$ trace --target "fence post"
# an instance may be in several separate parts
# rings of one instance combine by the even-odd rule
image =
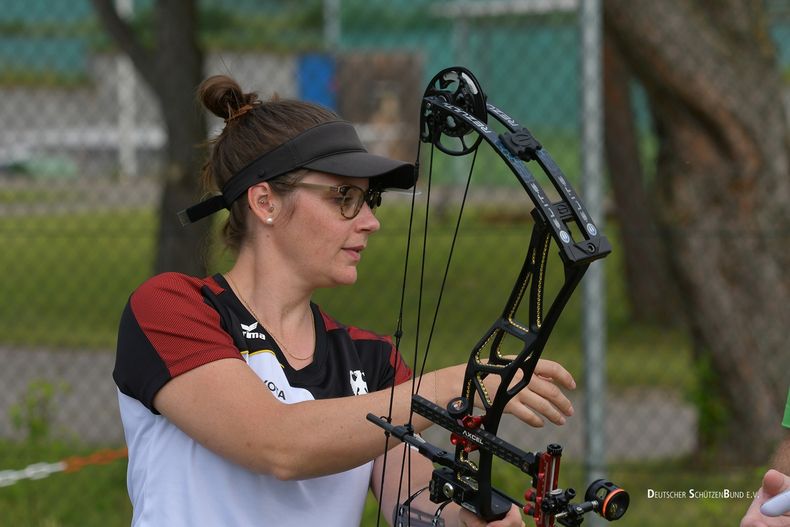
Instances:
[[[580,16],[582,83],[581,97],[582,101],[582,190],[590,215],[602,226],[604,222],[602,206],[603,168],[602,30],[602,13],[600,0],[581,0]],[[606,328],[604,268],[600,261],[590,266],[583,284],[583,323],[584,377],[586,389],[585,404],[585,413],[587,417],[585,473],[588,482],[604,477],[606,449],[605,435],[606,365],[605,358]],[[589,518],[591,525],[602,525],[602,519],[596,516]]]
[[[116,91],[118,100],[117,143],[120,174],[121,178],[135,178],[139,173],[139,167],[137,157],[137,148],[138,134],[136,128],[137,111],[136,100],[136,74],[131,60],[123,51],[118,50],[116,61]],[[131,19],[134,9],[134,0],[115,0],[116,9],[122,18]]]

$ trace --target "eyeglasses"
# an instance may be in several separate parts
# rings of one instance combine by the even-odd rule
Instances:
[[[381,204],[381,191],[373,188],[372,187],[366,190],[354,185],[339,185],[339,186],[301,182],[289,185],[292,187],[296,187],[320,190],[325,190],[337,193],[341,215],[347,219],[353,219],[358,215],[364,203],[368,204],[369,208],[373,211]]]

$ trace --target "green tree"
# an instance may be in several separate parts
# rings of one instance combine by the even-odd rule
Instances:
[[[784,91],[763,3],[750,0],[664,0],[604,0],[605,20],[617,48],[646,91],[659,143],[654,189],[659,204],[657,221],[665,239],[668,254],[700,360],[707,360],[718,382],[709,384],[712,397],[720,397],[728,414],[725,452],[744,460],[764,461],[779,433],[783,405],[787,391],[790,355],[787,351],[786,325],[790,319],[790,254],[786,242],[790,227],[790,168],[788,120],[783,102]]]
[[[153,3],[153,15],[150,20],[153,43],[147,46],[129,23],[118,14],[113,0],[92,0],[94,8],[102,24],[123,52],[129,56],[136,69],[155,95],[163,118],[167,137],[165,168],[161,176],[163,185],[155,272],[178,271],[198,275],[205,274],[205,262],[198,257],[210,223],[206,221],[182,229],[175,213],[194,203],[199,195],[199,174],[205,154],[204,145],[207,135],[205,115],[196,108],[194,93],[203,77],[203,53],[198,43],[198,10],[195,0],[159,0]]]

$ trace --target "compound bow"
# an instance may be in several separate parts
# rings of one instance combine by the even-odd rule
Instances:
[[[500,109],[489,103],[476,78],[466,68],[454,67],[440,71],[430,82],[423,96],[421,110],[421,140],[451,156],[462,156],[475,152],[483,141],[489,144],[513,172],[535,206],[532,212],[534,225],[526,258],[501,315],[473,348],[466,368],[461,395],[451,401],[445,409],[418,395],[412,396],[412,411],[449,431],[456,452],[451,453],[427,442],[414,432],[411,424],[393,425],[390,419],[369,414],[368,419],[396,438],[410,445],[437,465],[428,488],[431,501],[440,505],[454,501],[488,522],[502,518],[516,501],[491,486],[493,458],[500,458],[532,477],[532,487],[526,494],[525,514],[532,515],[538,527],[553,527],[555,520],[565,526],[579,526],[586,512],[594,511],[609,520],[619,519],[626,511],[630,499],[627,493],[609,481],[597,480],[586,489],[585,502],[574,504],[575,490],[558,488],[561,446],[551,443],[544,452],[526,452],[496,436],[506,404],[528,385],[549,336],[568,300],[590,264],[610,253],[610,245],[598,229],[576,193],[553,159],[529,131]],[[564,269],[564,281],[547,309],[544,303],[544,284],[551,240],[557,244]],[[559,196],[559,201],[552,201],[525,164],[534,160],[545,173]],[[501,354],[505,337],[516,340],[521,349],[514,357]],[[513,318],[528,292],[528,320],[524,324]],[[497,389],[492,399],[483,380],[490,375],[498,376]],[[489,114],[507,130],[498,135],[487,123]],[[574,224],[583,239],[575,240],[570,227]],[[477,463],[469,459],[469,453],[478,451]],[[482,408],[482,412],[475,413],[475,406]]]

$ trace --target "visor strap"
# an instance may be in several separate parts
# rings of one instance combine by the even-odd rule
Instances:
[[[218,194],[178,212],[178,217],[182,226],[186,226],[223,209],[229,207],[225,202],[224,195]]]

